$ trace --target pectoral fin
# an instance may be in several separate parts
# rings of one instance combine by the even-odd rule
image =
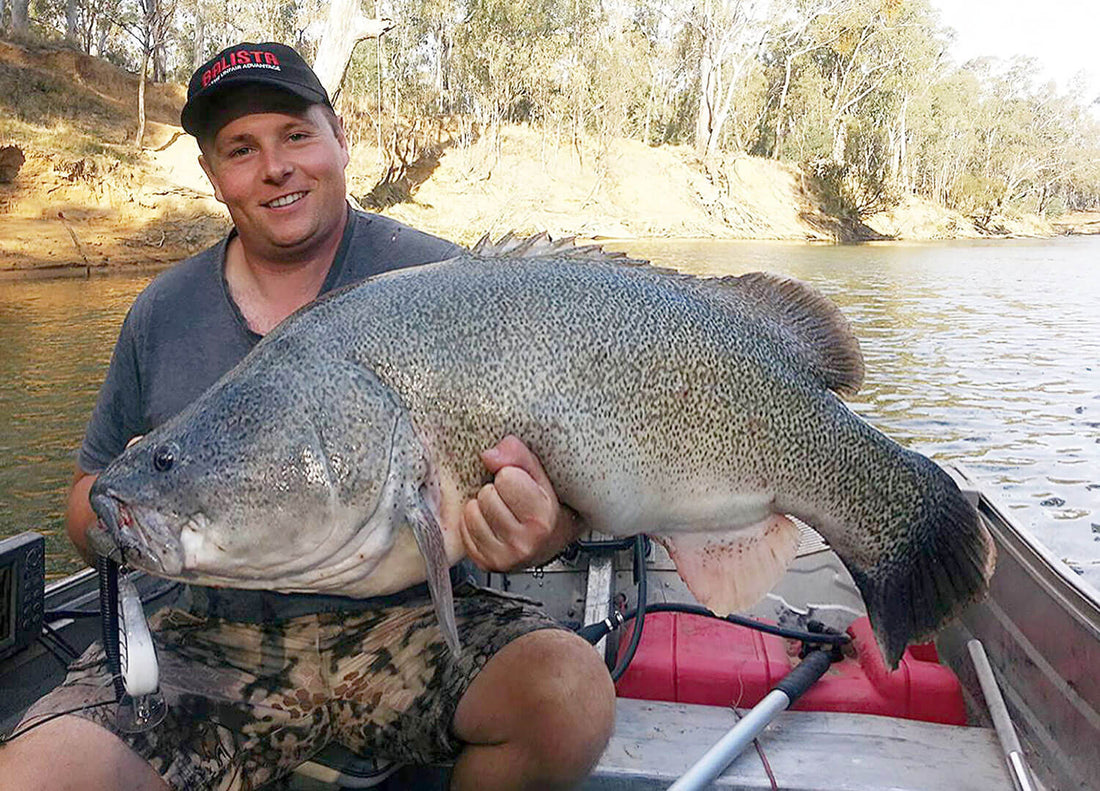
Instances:
[[[407,516],[426,566],[427,582],[439,624],[446,642],[455,656],[459,655],[461,650],[457,631],[449,566],[441,528],[435,515],[427,505],[420,501],[409,508]]]
[[[758,602],[775,584],[795,557],[799,542],[799,533],[795,524],[783,515],[773,515],[751,526],[724,532],[692,533],[657,537],[667,549],[681,576],[693,594],[703,605],[722,616],[747,609]]]

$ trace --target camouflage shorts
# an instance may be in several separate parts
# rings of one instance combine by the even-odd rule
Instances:
[[[169,710],[164,722],[147,733],[122,734],[115,725],[115,705],[85,709],[78,715],[100,724],[123,739],[175,789],[253,789],[286,774],[331,741],[400,762],[436,763],[453,759],[462,747],[450,728],[459,700],[486,661],[511,640],[535,630],[559,626],[532,601],[461,583],[455,590],[455,612],[463,651],[456,659],[446,646],[429,600],[418,599],[372,611],[301,616],[280,623],[255,625],[197,616],[184,610],[166,609],[149,619],[157,644],[161,685]],[[63,684],[30,708],[23,722],[114,698],[101,646],[94,644],[71,667]]]

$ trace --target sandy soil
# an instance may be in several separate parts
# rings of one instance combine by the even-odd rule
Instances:
[[[1032,216],[1000,221],[993,229],[978,229],[964,216],[915,197],[854,227],[824,213],[805,175],[796,166],[744,156],[730,156],[704,165],[685,147],[654,148],[632,140],[563,140],[541,130],[512,125],[463,147],[445,141],[438,156],[421,166],[411,198],[380,211],[415,226],[469,245],[484,234],[545,231],[588,238],[684,237],[833,241],[867,238],[934,239],[1100,232],[1100,214],[1066,218],[1053,225]],[[149,94],[149,125],[140,151],[126,140],[131,126],[137,79],[106,63],[63,49],[32,50],[0,41],[0,77],[14,86],[33,79],[58,94],[54,106],[45,106],[50,119],[0,123],[0,145],[19,144],[27,160],[12,183],[0,185],[0,277],[88,273],[118,267],[164,266],[210,244],[228,229],[227,213],[215,200],[197,161],[198,147],[174,124],[183,101],[183,86],[151,86]],[[383,171],[378,151],[369,144],[353,147],[348,190],[358,198],[371,192]],[[83,149],[110,148],[114,155],[82,154],[74,139],[83,137]],[[14,116],[22,109],[16,97],[9,97]]]
[[[0,276],[34,270],[40,274],[85,273],[103,268],[163,266],[179,260],[218,238],[228,228],[228,216],[214,198],[197,162],[193,139],[183,135],[164,151],[145,151],[146,162],[140,169],[106,169],[91,159],[77,160],[30,151],[16,182],[8,193],[6,206],[0,203]]]

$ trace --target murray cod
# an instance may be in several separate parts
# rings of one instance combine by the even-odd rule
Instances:
[[[100,475],[90,494],[102,531],[130,564],[154,574],[214,586],[367,596],[390,593],[427,580],[442,629],[458,651],[448,569],[463,553],[458,524],[463,503],[488,480],[478,454],[511,432],[539,457],[560,499],[595,529],[618,537],[649,533],[663,542],[694,596],[719,615],[747,608],[769,590],[795,555],[799,533],[789,514],[815,527],[844,561],[862,593],[881,648],[895,666],[907,644],[926,637],[984,591],[993,565],[993,545],[975,510],[936,463],[895,443],[851,412],[835,394],[855,393],[863,377],[863,359],[847,322],[832,302],[801,282],[765,273],[703,280],[540,237],[487,244],[445,262],[387,273],[321,299],[281,323],[237,366],[185,410],[129,448]]]

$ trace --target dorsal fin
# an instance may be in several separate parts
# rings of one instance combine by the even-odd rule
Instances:
[[[743,300],[760,307],[761,318],[769,319],[798,350],[813,372],[825,386],[842,395],[854,395],[863,382],[864,365],[858,342],[847,320],[834,303],[811,286],[798,280],[766,272],[754,272],[736,277],[701,278],[674,270],[651,265],[647,261],[630,258],[625,253],[606,251],[598,244],[575,245],[573,236],[552,240],[546,232],[522,238],[509,232],[493,243],[487,233],[473,246],[472,254],[483,258],[508,259],[550,257],[581,261],[601,261],[642,268],[657,274],[700,283],[719,290],[734,289]]]
[[[710,282],[735,289],[746,299],[758,305],[796,344],[805,359],[828,388],[842,395],[854,395],[860,388],[864,375],[864,363],[859,344],[846,317],[830,299],[810,285],[795,279],[767,272],[752,272],[736,277],[723,277]]]
[[[494,243],[487,233],[472,248],[471,253],[481,258],[529,258],[548,257],[567,258],[572,260],[611,261],[622,264],[633,263],[645,263],[630,258],[623,252],[605,251],[600,244],[575,245],[575,236],[569,236],[553,241],[545,231],[528,237],[518,237],[510,231]]]

